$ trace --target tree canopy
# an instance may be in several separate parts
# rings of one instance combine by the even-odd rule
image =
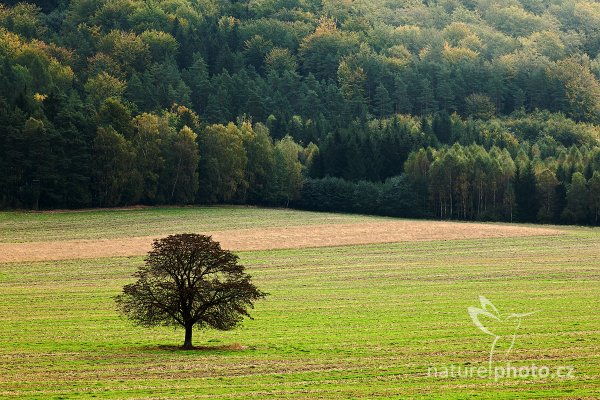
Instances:
[[[248,309],[253,308],[254,302],[266,296],[251,281],[251,277],[245,273],[244,267],[238,263],[238,257],[229,251],[221,249],[220,244],[214,241],[210,237],[196,234],[178,234],[154,241],[143,266],[139,267],[135,275],[137,282],[124,286],[123,293],[116,297],[116,302],[121,313],[139,325],[148,327],[157,326],[179,326],[185,329],[184,349],[192,349],[193,328],[213,328],[221,330],[228,330],[237,326],[244,317],[250,317]]]

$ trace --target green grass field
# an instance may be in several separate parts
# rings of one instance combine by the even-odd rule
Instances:
[[[259,287],[271,294],[254,309],[254,318],[233,332],[196,331],[194,345],[216,348],[186,352],[175,349],[183,340],[182,330],[138,328],[116,315],[113,299],[141,262],[143,257],[0,264],[0,397],[52,399],[91,398],[428,398],[600,398],[600,229],[569,228],[564,236],[421,242],[238,253]],[[364,221],[366,217],[308,213],[278,210],[209,208],[50,214],[0,213],[0,240],[5,242],[50,239],[117,237],[142,231],[142,235],[159,234],[164,230],[186,230],[203,223],[220,228],[289,225]],[[492,338],[476,328],[467,312],[467,306],[479,306],[480,294],[492,301],[502,314],[538,311],[524,320],[507,361],[516,366],[574,367],[573,378],[443,378],[428,376],[428,368],[455,365],[463,367],[486,367]],[[219,350],[217,346],[242,345],[241,350]]]
[[[223,207],[147,208],[116,210],[112,211],[98,210],[71,212],[33,212],[29,213],[17,212],[0,212],[0,243],[79,239],[106,239],[133,236],[149,236],[160,235],[172,232],[182,232],[202,230],[223,230],[290,226],[356,222],[381,220],[387,218],[339,214],[294,211],[281,209],[269,209],[239,206],[241,207]]]

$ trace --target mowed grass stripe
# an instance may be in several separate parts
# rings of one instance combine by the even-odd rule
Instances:
[[[196,332],[196,344],[217,346],[238,343],[248,348],[240,351],[218,350],[185,353],[171,350],[168,346],[180,344],[182,333],[168,328],[149,330],[134,327],[116,316],[112,300],[143,257],[1,264],[0,345],[0,396],[18,398],[86,398],[92,395],[102,398],[238,398],[259,397],[296,398],[401,397],[474,398],[499,398],[600,397],[600,321],[595,317],[600,293],[600,242],[597,229],[579,229],[558,237],[513,238],[367,245],[314,249],[244,252],[239,254],[259,286],[272,295],[257,305],[255,320],[247,321],[241,329],[228,332]],[[434,379],[427,376],[427,367],[451,364],[485,366],[491,340],[473,325],[465,309],[478,303],[478,295],[487,295],[504,313],[541,310],[522,325],[510,360],[516,363],[555,366],[566,364],[576,367],[575,380],[525,380]]]
[[[389,218],[342,214],[322,213],[281,209],[272,209],[238,206],[222,207],[135,208],[118,210],[112,209],[69,212],[0,212],[0,243],[17,243],[22,242],[103,239],[164,235],[170,233],[248,229],[275,227],[380,221],[390,220]]]

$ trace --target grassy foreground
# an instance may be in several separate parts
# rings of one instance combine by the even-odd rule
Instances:
[[[137,328],[116,316],[112,299],[128,281],[142,257],[0,264],[0,397],[5,398],[267,398],[374,398],[598,398],[600,394],[600,320],[597,307],[600,300],[600,229],[573,229],[563,236],[452,241],[440,241],[239,253],[259,287],[271,294],[254,311],[255,319],[230,332],[196,331],[195,344],[215,348],[188,353],[174,349],[183,339],[182,330]],[[507,360],[516,366],[574,367],[574,377],[537,379],[439,378],[428,376],[429,367],[458,366],[486,366],[492,338],[476,328],[467,312],[467,306],[478,306],[480,294],[491,300],[503,314],[538,311],[524,320]],[[63,233],[80,237],[106,229],[98,225],[77,222],[77,213],[67,214],[83,230]],[[289,224],[290,213],[299,221],[304,213],[267,211],[271,224]],[[236,224],[219,208],[218,224]],[[38,229],[52,231],[51,225],[35,219]],[[230,351],[217,348],[237,344]],[[359,224],[363,217],[351,217]]]

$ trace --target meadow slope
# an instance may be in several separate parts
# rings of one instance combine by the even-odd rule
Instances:
[[[588,228],[559,228],[561,235],[412,241],[312,248],[246,251],[238,253],[259,286],[270,294],[240,329],[228,332],[206,331],[196,333],[195,344],[207,347],[203,351],[182,352],[175,349],[182,339],[181,330],[137,328],[115,314],[113,298],[142,261],[143,256],[0,263],[0,398],[299,398],[562,398],[596,398],[600,396],[600,320],[596,317],[600,294],[600,230]],[[3,243],[103,239],[136,236],[147,227],[147,236],[182,230],[270,229],[288,226],[385,222],[391,219],[259,209],[222,208],[216,209],[180,209],[47,214],[0,213],[0,239]],[[507,360],[514,365],[573,366],[573,378],[519,379],[439,378],[428,376],[428,368],[454,365],[485,367],[492,338],[475,328],[467,312],[467,306],[478,306],[481,294],[492,301],[502,314],[537,311],[523,322]]]

